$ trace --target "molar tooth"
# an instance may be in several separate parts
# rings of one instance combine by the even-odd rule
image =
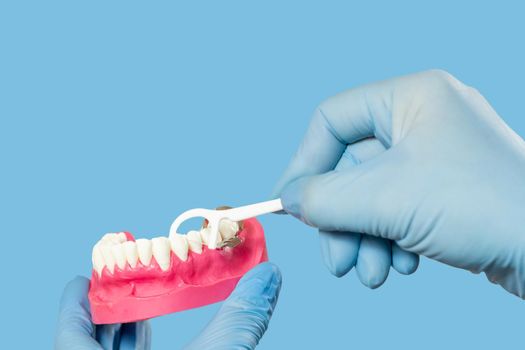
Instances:
[[[139,259],[142,264],[146,266],[149,265],[152,257],[152,244],[150,240],[144,239],[138,239],[137,238],[136,243],[138,254]]]
[[[203,243],[209,246],[210,241],[211,229],[210,227],[206,227],[206,228],[201,229],[200,233],[201,237]],[[216,240],[217,245],[216,245],[217,247],[222,240],[222,238],[220,232],[217,236],[217,242]]]
[[[127,241],[122,244],[122,245],[124,249],[125,255],[128,262],[132,268],[135,268],[137,264],[138,258],[137,246],[135,242],[131,241]]]
[[[100,248],[106,265],[111,273],[114,273],[115,259],[113,256],[111,249],[111,244],[104,242],[100,245]]]
[[[99,244],[97,244],[93,247],[92,258],[93,266],[96,271],[98,274],[100,276],[105,265],[104,259],[102,254],[101,249]]]
[[[157,237],[152,239],[152,248],[153,254],[157,262],[163,271],[165,271],[169,268],[170,264],[170,243],[167,237]]]
[[[186,235],[176,234],[170,237],[171,244],[171,248],[175,255],[180,259],[184,261],[186,261],[188,256],[188,242],[185,236]]]
[[[201,236],[199,231],[192,230],[187,233],[186,237],[189,247],[190,250],[198,254],[202,254],[202,241]]]
[[[223,240],[226,240],[236,235],[236,234],[239,230],[239,226],[238,222],[229,220],[227,219],[222,219],[220,222],[219,227],[219,231],[221,235]]]
[[[124,269],[125,268],[126,260],[125,253],[122,244],[116,244],[111,246],[111,251],[117,265],[120,269]]]

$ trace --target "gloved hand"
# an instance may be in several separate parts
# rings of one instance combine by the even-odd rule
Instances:
[[[280,195],[286,211],[320,230],[323,255],[331,271],[339,276],[345,274],[357,260],[357,270],[362,280],[364,273],[359,264],[367,265],[365,278],[379,284],[387,277],[386,263],[399,270],[410,273],[418,260],[408,253],[420,254],[447,264],[477,273],[484,272],[490,281],[521,297],[525,297],[525,142],[505,124],[478,91],[465,85],[446,72],[435,70],[372,84],[347,91],[325,101],[317,109],[303,143],[277,186],[276,195]],[[364,233],[358,253],[359,237],[348,232]],[[391,260],[389,244],[380,238],[393,240]]]
[[[278,298],[281,284],[281,277],[278,267],[270,263],[262,263],[255,267],[242,278],[230,296],[223,304],[214,318],[194,341],[186,348],[191,349],[254,349],[266,330]],[[68,284],[64,291],[60,305],[58,327],[55,344],[55,349],[59,350],[96,349],[150,349],[151,329],[148,321],[133,323],[96,326],[92,324],[87,295],[89,284],[89,280],[83,277],[77,277]]]

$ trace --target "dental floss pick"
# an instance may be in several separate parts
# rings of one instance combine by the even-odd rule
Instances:
[[[275,199],[269,201],[261,202],[225,210],[215,210],[200,208],[191,209],[184,212],[175,219],[170,228],[169,237],[174,236],[182,223],[189,219],[197,217],[204,217],[207,221],[211,231],[209,247],[211,249],[217,249],[217,240],[219,232],[219,225],[221,220],[226,219],[233,221],[241,221],[261,215],[279,211],[283,209],[282,203],[280,199]],[[232,242],[227,243],[235,246],[241,242]],[[221,246],[222,247],[226,246],[224,242]]]

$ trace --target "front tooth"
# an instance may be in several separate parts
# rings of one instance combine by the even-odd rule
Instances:
[[[209,246],[211,233],[211,229],[210,227],[206,227],[206,228],[201,229],[200,233],[201,237],[203,243]],[[216,246],[223,240],[220,234],[220,233],[217,235]]]
[[[188,232],[186,236],[188,244],[190,250],[195,253],[200,254],[202,253],[202,241],[201,236],[199,231],[198,231],[193,230]]]
[[[120,243],[117,233],[108,233],[104,235],[101,240],[103,242],[116,244],[114,243]]]
[[[122,244],[116,244],[111,246],[111,250],[112,254],[115,259],[117,265],[120,269],[124,269],[125,268],[126,260],[125,253]]]
[[[101,274],[105,264],[102,252],[99,244],[96,244],[93,248],[92,256],[93,266],[94,268],[97,272],[100,277]]]
[[[171,244],[171,248],[175,255],[180,259],[184,261],[186,261],[188,256],[188,242],[185,236],[180,234],[175,234],[170,237]]]
[[[127,237],[125,233],[123,232],[121,232],[117,234],[116,237],[119,243],[122,243],[127,241]]]
[[[138,254],[139,259],[142,264],[146,266],[149,265],[152,257],[152,245],[150,240],[144,239],[137,239],[136,242]]]
[[[112,238],[115,234],[116,233],[107,233],[100,239],[103,240],[111,240]]]
[[[170,264],[170,243],[167,237],[157,237],[152,239],[152,248],[153,254],[157,262],[163,271],[165,271],[169,268]]]
[[[238,222],[229,220],[227,219],[222,219],[220,222],[219,227],[219,231],[224,241],[225,240],[234,237],[239,230],[239,226]]]
[[[101,251],[106,265],[111,273],[115,272],[114,271],[115,262],[115,258],[114,258],[111,250],[111,246],[109,243],[103,242],[100,246]]]
[[[208,243],[208,237],[210,232],[210,228],[208,227],[204,228],[201,228],[200,233],[201,239],[203,243],[207,245]]]
[[[124,249],[125,255],[128,262],[132,268],[135,268],[137,264],[138,258],[137,246],[135,242],[131,241],[127,241],[122,244],[122,245]]]

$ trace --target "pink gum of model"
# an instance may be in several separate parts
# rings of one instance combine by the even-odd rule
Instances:
[[[189,251],[187,261],[181,261],[172,251],[168,270],[163,272],[153,256],[149,265],[145,266],[138,262],[134,269],[127,263],[123,270],[116,266],[112,274],[105,266],[100,277],[93,269],[89,293],[92,317],[94,324],[104,324],[132,322],[202,306],[221,301],[228,297],[241,277],[255,265],[268,260],[263,228],[256,219],[244,220],[244,228],[237,234],[243,242],[234,248],[210,250],[204,244],[202,254]],[[126,233],[127,240],[134,241],[133,235]]]

